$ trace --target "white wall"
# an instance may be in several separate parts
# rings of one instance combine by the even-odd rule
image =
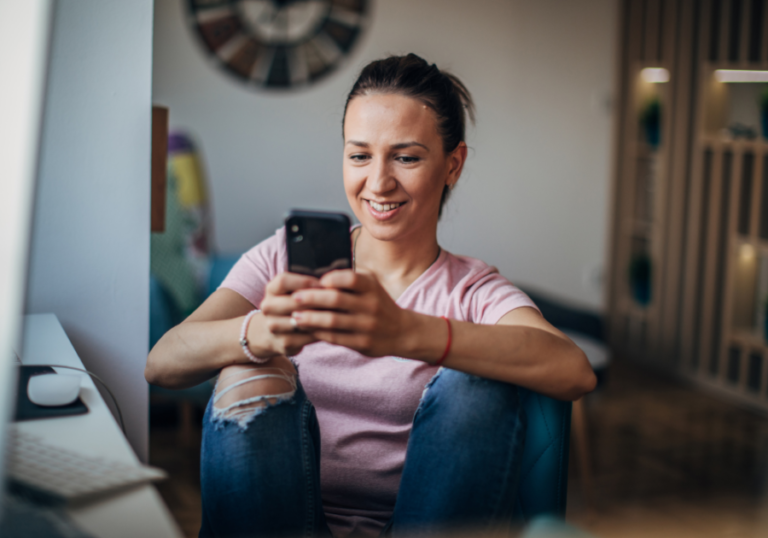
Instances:
[[[39,184],[36,196],[27,309],[28,313],[55,312],[85,365],[108,383],[121,405],[130,443],[144,462],[148,453],[148,390],[143,375],[148,345],[149,230],[151,87],[153,0],[112,1],[80,0],[57,3],[55,14],[41,147]]]
[[[613,84],[617,0],[472,0],[378,0],[370,30],[348,64],[315,87],[301,91],[277,94],[250,90],[210,65],[184,21],[185,3],[181,0],[157,0],[155,9],[153,100],[170,107],[172,127],[184,127],[197,135],[206,159],[212,184],[217,244],[222,251],[243,251],[281,225],[283,212],[292,207],[347,208],[341,181],[341,115],[345,96],[361,67],[372,60],[393,53],[414,52],[460,76],[474,95],[478,111],[477,127],[469,133],[470,157],[464,174],[443,217],[440,234],[441,244],[453,252],[479,257],[495,265],[514,282],[548,291],[587,308],[602,309],[603,291],[583,277],[602,265],[606,253],[611,120],[607,105]]]

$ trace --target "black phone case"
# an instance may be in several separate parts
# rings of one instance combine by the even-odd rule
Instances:
[[[285,219],[286,243],[288,258],[288,271],[296,273],[319,277],[332,270],[352,268],[352,253],[350,237],[350,218],[342,213],[296,210],[292,210]]]

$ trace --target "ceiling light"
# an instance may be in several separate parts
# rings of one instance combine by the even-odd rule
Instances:
[[[665,83],[669,81],[669,71],[664,68],[652,68],[648,67],[650,68],[645,68],[641,71],[641,75],[644,80],[649,83]]]
[[[764,70],[730,70],[720,69],[715,71],[715,76],[719,82],[726,83],[753,83],[768,82],[768,71]]]
[[[740,247],[740,256],[743,262],[750,261],[754,259],[756,254],[755,249],[752,245],[747,243],[743,243]]]

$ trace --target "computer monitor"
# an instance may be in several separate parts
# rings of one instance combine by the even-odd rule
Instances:
[[[0,86],[0,196],[0,485],[5,484],[5,469],[2,468],[9,424],[15,401],[15,384],[16,374],[14,349],[18,349],[22,328],[22,315],[25,292],[33,200],[42,114],[51,22],[52,4],[51,0],[0,0],[0,65],[2,69],[3,82]],[[5,489],[0,486],[0,502]]]

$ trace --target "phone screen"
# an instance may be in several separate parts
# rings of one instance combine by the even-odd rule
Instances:
[[[332,270],[352,268],[352,257],[350,235],[350,220],[348,216],[342,213],[335,213],[297,210],[292,210],[285,219],[286,241],[288,256],[288,271],[303,274],[319,277]]]

